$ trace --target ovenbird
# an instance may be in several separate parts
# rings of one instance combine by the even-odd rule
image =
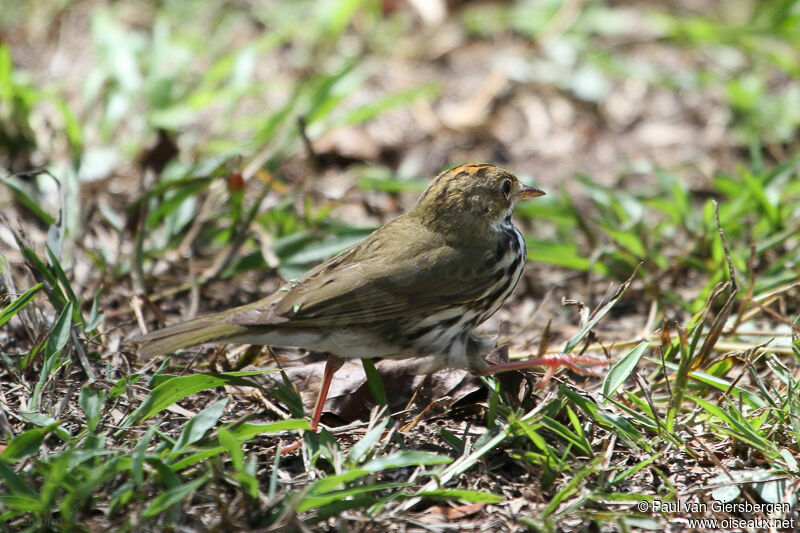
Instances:
[[[316,430],[330,381],[342,358],[416,358],[418,371],[425,373],[446,367],[463,368],[483,375],[518,368],[564,365],[581,372],[576,363],[603,364],[600,360],[565,354],[491,365],[483,357],[496,345],[494,340],[478,336],[474,329],[492,315],[512,293],[522,273],[526,257],[526,244],[511,218],[515,202],[544,195],[540,189],[524,186],[510,172],[488,164],[467,164],[438,174],[408,213],[389,222],[357,244],[350,247],[262,300],[164,328],[133,340],[141,343],[138,353],[146,358],[205,342],[230,342],[297,347],[330,353],[311,425]]]

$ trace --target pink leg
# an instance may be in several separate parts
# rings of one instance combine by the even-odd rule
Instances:
[[[344,361],[333,355],[329,355],[325,367],[323,379],[315,407],[311,423],[311,431],[316,432],[318,427],[330,386],[332,378],[335,373],[342,365]]]
[[[579,365],[603,366],[607,365],[606,361],[597,358],[564,353],[556,353],[540,357],[517,361],[511,361],[504,363],[492,364],[486,370],[475,372],[475,375],[484,376],[510,371],[545,366],[550,367],[547,372],[540,385],[542,387],[546,384],[558,368],[564,366],[576,373],[584,375],[596,376],[600,376],[601,374],[591,369]]]

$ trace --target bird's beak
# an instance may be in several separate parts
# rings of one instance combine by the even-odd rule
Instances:
[[[542,196],[546,194],[543,190],[533,187],[523,186],[521,190],[517,194],[517,199],[522,199],[533,198]]]

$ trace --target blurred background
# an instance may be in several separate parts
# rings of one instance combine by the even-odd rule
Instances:
[[[434,0],[347,0],[208,3],[178,0],[159,2],[8,2],[0,16],[0,165],[5,171],[0,207],[11,218],[17,207],[43,224],[28,229],[32,241],[42,243],[49,222],[61,212],[68,263],[76,261],[72,248],[76,241],[91,258],[75,275],[85,277],[95,268],[117,280],[128,274],[137,243],[131,237],[140,227],[145,258],[160,257],[175,246],[184,257],[191,244],[225,243],[247,226],[248,236],[211,276],[268,266],[291,278],[409,207],[430,178],[446,166],[482,160],[505,166],[549,191],[547,199],[521,207],[520,217],[529,233],[532,259],[573,269],[625,276],[641,258],[663,255],[676,236],[667,234],[663,243],[614,235],[654,216],[680,213],[671,194],[716,196],[715,177],[745,164],[784,161],[796,152],[800,115],[799,8],[794,1],[603,2],[588,0],[454,1]],[[600,230],[578,216],[590,202],[601,204]],[[617,206],[617,192],[646,194],[648,201],[622,198]],[[46,167],[53,177],[10,174]],[[0,228],[0,243],[17,248],[7,228]],[[597,250],[607,240],[612,250]]]
[[[0,18],[0,431],[10,445],[1,444],[0,522],[14,516],[14,527],[63,519],[64,530],[90,518],[99,529],[129,529],[149,519],[232,529],[271,525],[296,512],[313,524],[340,513],[337,474],[399,449],[392,440],[376,441],[389,419],[345,454],[329,434],[306,439],[307,455],[282,460],[275,448],[306,426],[301,399],[315,398],[314,380],[298,378],[272,393],[241,386],[241,378],[186,384],[213,371],[267,366],[272,358],[237,348],[235,363],[185,353],[157,368],[138,364],[125,341],[134,331],[260,298],[409,209],[434,175],[444,168],[478,160],[494,163],[547,190],[547,196],[518,205],[515,216],[528,244],[528,266],[512,299],[482,327],[517,357],[574,348],[628,362],[605,377],[604,392],[619,402],[598,404],[564,386],[537,404],[539,391],[463,376],[436,383],[403,415],[402,461],[370,466],[386,476],[352,477],[348,487],[365,492],[378,480],[413,479],[370,499],[352,500],[365,524],[395,524],[398,496],[474,502],[465,517],[494,502],[489,530],[506,524],[581,523],[679,527],[675,513],[644,517],[616,504],[636,493],[679,500],[713,483],[726,483],[728,502],[749,489],[748,500],[780,501],[796,483],[800,403],[796,373],[800,350],[800,2],[793,0],[590,1],[586,0],[447,1],[441,0],[198,1],[3,0]],[[384,392],[353,363],[337,389],[362,411],[333,411],[343,423],[358,422]],[[431,493],[437,470],[396,470],[451,461],[454,453],[464,469],[444,471],[461,491]],[[589,321],[589,309],[636,270],[628,291]],[[401,367],[386,382],[410,393],[412,376]],[[170,379],[185,384],[181,395],[159,396]],[[473,443],[493,456],[490,470],[471,452]],[[335,436],[346,447],[362,437],[352,428]],[[282,499],[311,486],[308,501]],[[268,425],[240,424],[244,416],[260,416]],[[446,458],[415,455],[418,448],[449,454]],[[718,226],[729,243],[728,265]],[[200,504],[181,510],[184,497]]]
[[[660,167],[674,172],[677,180],[699,190],[708,189],[710,178],[754,157],[781,159],[795,151],[800,114],[798,7],[791,1],[602,2],[589,0],[465,1],[423,0],[340,0],[209,4],[180,0],[161,2],[19,2],[6,4],[0,17],[0,164],[10,174],[46,166],[60,179],[67,199],[66,230],[71,234],[121,229],[125,213],[151,183],[143,179],[147,169],[163,182],[217,177],[206,183],[167,187],[177,206],[160,214],[173,220],[167,232],[179,232],[198,210],[196,188],[211,187],[233,172],[244,173],[244,191],[260,190],[249,181],[262,169],[275,173],[277,183],[310,189],[315,204],[304,206],[351,225],[375,224],[405,208],[368,191],[417,191],[441,168],[469,161],[489,161],[505,166],[550,190],[576,194],[576,174],[601,184],[639,184]],[[49,177],[24,180],[44,208],[55,214],[59,201]],[[260,219],[276,238],[298,229]],[[278,186],[268,193],[264,208],[278,204],[287,192]]]

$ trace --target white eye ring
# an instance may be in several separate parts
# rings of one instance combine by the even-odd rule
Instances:
[[[501,188],[501,192],[508,198],[509,195],[511,190],[511,182],[510,180],[506,180],[502,183]]]

